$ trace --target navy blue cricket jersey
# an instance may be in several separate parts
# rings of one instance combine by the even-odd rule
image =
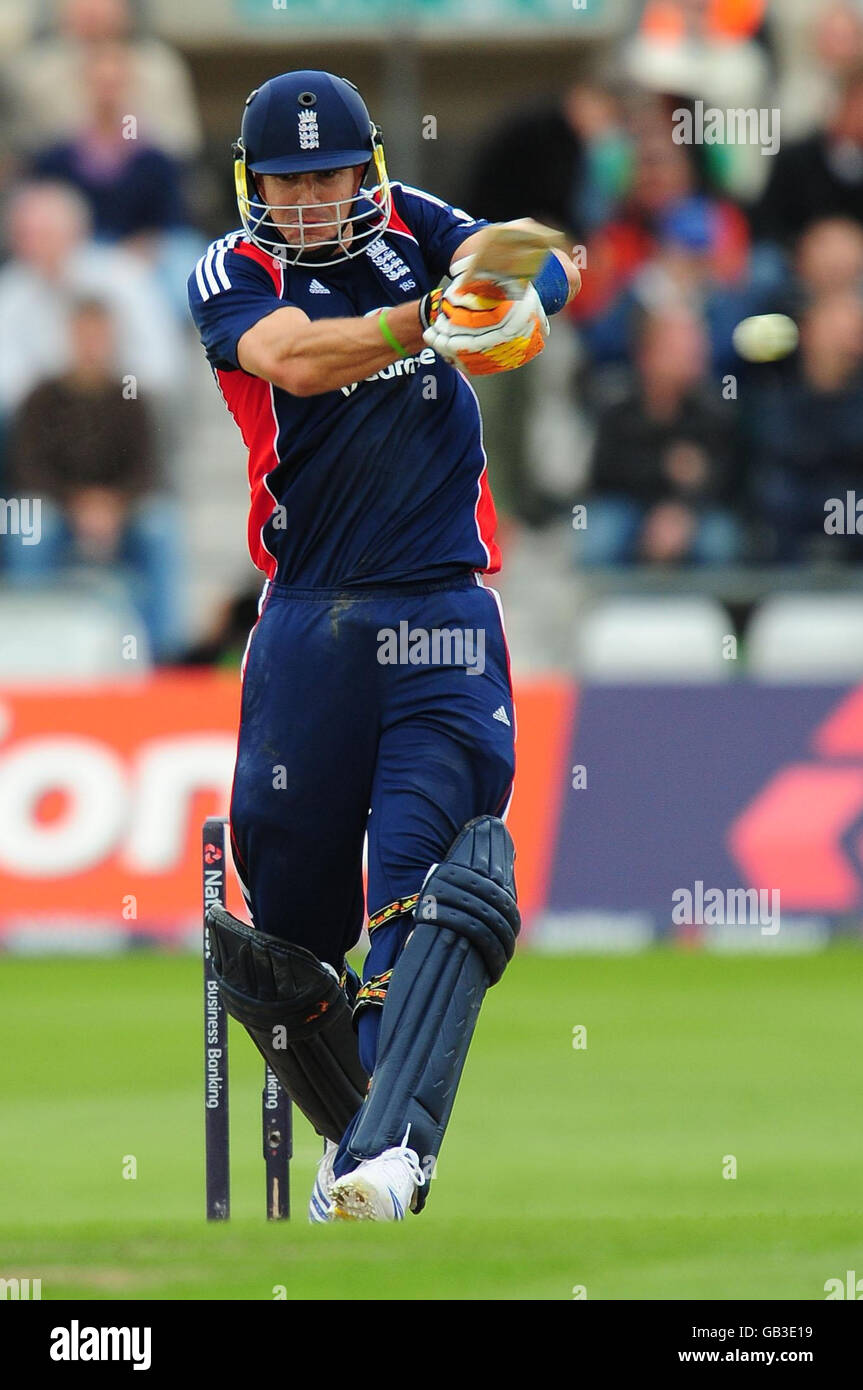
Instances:
[[[299,587],[365,586],[499,570],[500,556],[494,538],[496,515],[488,484],[479,405],[465,377],[429,348],[386,367],[365,380],[310,397],[297,397],[244,371],[237,363],[237,341],[254,323],[285,304],[299,307],[312,319],[360,316],[421,297],[446,275],[462,241],[486,224],[422,191],[393,182],[393,207],[387,227],[358,257],[322,269],[288,266],[255,246],[241,230],[213,242],[189,278],[190,307],[220,389],[248,447],[250,492],[249,544],[253,562],[273,581]]]

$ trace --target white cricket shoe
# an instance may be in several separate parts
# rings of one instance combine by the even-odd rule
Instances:
[[[407,1146],[407,1132],[401,1145],[387,1150],[375,1157],[361,1162],[356,1169],[335,1181],[331,1189],[332,1219],[352,1221],[368,1220],[377,1221],[397,1221],[403,1219],[408,1208],[412,1207],[417,1191],[426,1182],[418,1155]]]
[[[324,1223],[332,1220],[331,1192],[334,1181],[333,1165],[338,1148],[337,1144],[327,1139],[322,1157],[319,1161],[309,1205],[309,1221],[313,1223]]]

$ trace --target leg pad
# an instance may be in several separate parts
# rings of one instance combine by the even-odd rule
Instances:
[[[244,925],[218,904],[212,904],[207,913],[213,952],[213,963],[226,1009],[231,1016],[243,1024],[289,1095],[318,1132],[337,1143],[365,1096],[368,1078],[360,1063],[348,998],[336,975],[307,950]]]
[[[429,872],[416,909],[416,925],[394,967],[382,1010],[376,1067],[371,1087],[348,1146],[353,1158],[368,1158],[399,1144],[410,1124],[409,1146],[416,1151],[428,1175],[439,1151],[483,998],[490,985],[498,981],[514,951],[520,920],[515,898],[514,851],[510,835],[498,817],[485,816],[469,823],[457,838],[444,861]],[[419,1204],[425,1201],[427,1185],[418,1192]]]

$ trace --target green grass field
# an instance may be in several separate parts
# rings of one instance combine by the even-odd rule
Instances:
[[[289,1226],[265,1224],[259,1114],[261,1066],[240,1028],[232,1032],[233,1219],[224,1227],[204,1222],[200,974],[194,959],[145,954],[100,961],[4,959],[0,965],[0,1050],[3,1102],[0,1136],[0,1276],[42,1278],[42,1298],[269,1299],[283,1285],[289,1299],[572,1299],[574,1286],[585,1286],[588,1299],[824,1299],[824,1280],[863,1268],[863,1120],[859,1080],[863,1041],[863,951],[837,946],[818,956],[775,958],[721,957],[659,949],[638,957],[547,959],[522,954],[486,1001],[427,1209],[397,1226],[309,1227],[305,1209],[318,1146],[305,1121],[298,1117],[293,1180],[295,1219]],[[573,1026],[587,1026],[587,1049],[572,1047]],[[722,1178],[725,1155],[737,1158],[737,1179]],[[135,1180],[122,1177],[128,1155],[138,1162]]]

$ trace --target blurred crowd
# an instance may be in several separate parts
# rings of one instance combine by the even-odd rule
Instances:
[[[771,0],[645,0],[631,33],[590,76],[479,131],[465,188],[431,190],[495,221],[530,215],[563,229],[582,257],[584,292],[556,322],[548,350],[528,373],[481,383],[493,482],[505,515],[528,528],[561,520],[585,502],[587,525],[572,530],[574,566],[858,563],[862,537],[825,534],[825,502],[855,489],[863,460],[863,0],[812,0],[801,51],[790,55]],[[57,0],[52,18],[11,54],[0,71],[0,104],[9,134],[1,174],[4,232],[0,268],[0,495],[43,498],[42,544],[4,547],[0,578],[8,585],[58,584],[71,567],[105,568],[125,576],[157,661],[213,658],[218,639],[190,651],[183,605],[181,530],[169,467],[194,340],[185,308],[185,278],[206,241],[193,191],[203,140],[194,87],[183,56],[145,28],[128,0]],[[799,348],[776,361],[743,361],[734,347],[734,327],[751,316],[779,313],[799,325]],[[704,111],[753,111],[749,140],[687,138],[680,132],[705,130]],[[242,603],[225,610],[225,632],[239,642],[247,613]],[[564,405],[565,425],[550,449],[543,428]]]
[[[505,489],[509,503],[533,524],[588,499],[585,524],[574,535],[578,565],[857,562],[863,538],[825,534],[825,502],[855,489],[863,462],[863,4],[858,0],[832,0],[812,5],[805,36],[807,85],[784,66],[773,7],[761,0],[648,0],[640,27],[606,74],[575,83],[552,104],[514,112],[483,141],[465,197],[471,211],[497,219],[529,214],[564,228],[583,254],[583,292],[568,312],[575,351],[568,380],[589,447],[555,473],[552,486],[524,438]],[[734,329],[743,319],[781,312],[799,325],[799,348],[778,361],[744,361],[734,348]],[[712,142],[704,116],[731,111],[753,112],[747,141]]]
[[[184,196],[193,159],[201,147],[201,126],[193,87],[185,62],[171,46],[140,30],[128,0],[58,0],[53,21],[9,55],[0,72],[0,98],[7,131],[3,180],[3,259],[0,265],[0,496],[37,497],[42,501],[39,544],[6,544],[0,552],[0,576],[8,585],[61,586],[71,570],[123,578],[130,604],[142,620],[149,652],[158,663],[178,658],[185,643],[179,518],[166,470],[190,359],[184,282],[205,240],[192,224]]]

